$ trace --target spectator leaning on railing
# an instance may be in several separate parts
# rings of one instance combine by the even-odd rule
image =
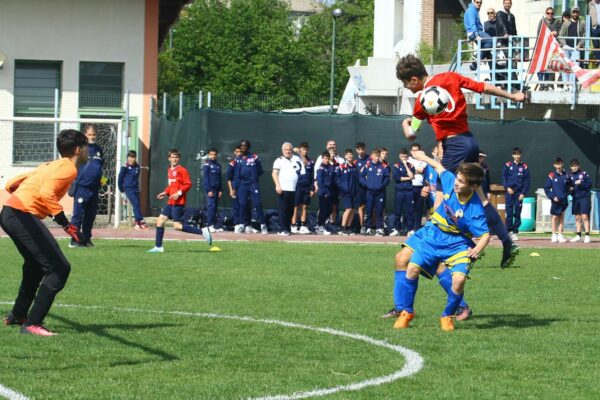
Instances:
[[[590,37],[600,38],[600,28],[599,24],[600,18],[600,0],[592,0],[589,4],[589,13],[591,21]],[[597,39],[592,41],[593,46],[596,50],[600,49],[600,40]],[[594,51],[592,58],[595,60],[600,60],[600,51]]]
[[[482,0],[473,0],[465,12],[464,17],[464,24],[467,35],[467,39],[470,41],[477,41],[480,37],[481,41],[481,49],[489,49],[491,48],[493,44],[490,36],[485,32],[479,16],[479,10],[482,4]],[[480,59],[490,59],[490,52],[488,51],[481,51],[480,55]],[[473,62],[470,66],[471,70],[477,70],[477,63]]]
[[[547,7],[544,15],[539,22],[537,30],[537,37],[539,37],[539,33],[543,24],[545,24],[555,38],[558,36],[558,31],[560,28],[560,22],[557,22],[554,17],[554,9],[551,7]],[[552,77],[552,73],[538,73],[538,77],[540,81],[550,81]],[[551,87],[551,85],[540,85],[540,90],[549,90]]]

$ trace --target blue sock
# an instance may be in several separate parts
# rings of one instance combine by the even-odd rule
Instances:
[[[198,235],[202,234],[202,230],[201,228],[197,228],[191,225],[185,224],[184,224],[182,228],[182,231],[187,233],[198,234]]]
[[[162,245],[164,234],[164,227],[156,227],[156,233],[155,246],[158,247],[162,247]]]
[[[414,301],[416,293],[418,286],[418,277],[415,279],[404,278],[405,283],[402,294],[402,303],[405,311],[412,313],[414,312]]]
[[[393,291],[394,307],[396,311],[402,311],[404,307],[402,301],[402,294],[403,288],[405,284],[404,282],[406,278],[406,270],[396,270],[394,277],[394,287]]]
[[[462,293],[461,295],[456,294],[452,289],[448,293],[448,297],[446,306],[442,315],[443,316],[448,316],[455,315],[458,307],[463,297]]]
[[[440,284],[447,294],[449,294],[451,290],[452,284],[452,275],[449,269],[444,269],[444,270],[441,274],[437,275],[439,284]],[[463,299],[460,303],[459,307],[468,307],[468,306],[467,302]]]
[[[490,202],[484,208],[486,218],[489,226],[496,234],[503,244],[503,246],[508,246],[512,245],[512,241],[507,230],[505,225],[502,221],[497,211]]]

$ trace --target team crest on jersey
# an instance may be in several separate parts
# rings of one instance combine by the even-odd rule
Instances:
[[[464,214],[462,209],[459,209],[454,212],[454,216],[457,218],[461,218],[465,215]]]
[[[583,175],[581,173],[579,176],[579,179],[583,179]]]
[[[447,200],[450,198],[450,194],[444,194],[444,199]]]

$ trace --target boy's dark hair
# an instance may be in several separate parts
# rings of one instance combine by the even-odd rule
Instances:
[[[97,128],[95,124],[86,124],[85,126],[84,124],[83,132],[87,132],[87,130],[91,129],[95,132],[97,133]]]
[[[563,164],[563,161],[561,157],[556,157],[553,163],[554,164]]]
[[[213,147],[209,149],[208,153],[214,152],[218,154],[218,150],[214,147]]]
[[[361,148],[364,149],[366,148],[366,144],[363,142],[357,142],[355,146],[356,150],[357,149]]]
[[[408,155],[408,150],[406,148],[402,148],[399,153],[401,155]]]
[[[416,147],[419,150],[421,150],[421,145],[418,143],[414,143],[411,145],[411,149]]]
[[[134,150],[129,150],[127,154],[127,157],[137,157],[137,152]]]
[[[181,154],[178,149],[174,148],[173,148],[169,150],[168,154],[169,158],[171,155],[175,155],[179,157],[181,157]]]
[[[250,141],[246,139],[242,139],[239,144],[241,146],[239,147],[244,146],[246,146],[249,150],[251,146],[251,145]]]
[[[74,155],[77,148],[84,146],[88,144],[88,140],[86,136],[80,131],[72,129],[67,129],[61,131],[58,136],[56,141],[58,151],[62,157],[70,157]]]
[[[380,147],[380,151],[384,151],[389,152],[387,148],[385,147]]]
[[[373,154],[380,155],[381,153],[380,149],[378,148],[374,148],[373,150],[372,148],[371,154]]]
[[[329,152],[328,151],[324,151],[321,155],[322,158],[328,157],[326,158],[331,158],[331,156]]]
[[[234,145],[233,151],[237,150],[241,150],[241,146],[237,145],[235,147]]]
[[[344,154],[348,154],[349,153],[353,154],[353,150],[349,148],[347,148],[346,150],[345,148]]]
[[[569,166],[580,166],[580,163],[578,159],[576,158],[575,158],[571,160],[569,164],[571,165]]]
[[[457,170],[457,174],[462,173],[466,180],[469,185],[475,185],[480,186],[483,181],[484,177],[484,172],[481,166],[477,163],[470,163],[462,162],[459,166]]]
[[[514,147],[512,151],[512,154],[522,154],[522,152],[520,148],[518,147]]]
[[[299,148],[308,149],[309,147],[309,143],[307,142],[302,142],[301,144],[300,142]]]
[[[396,69],[396,75],[399,80],[404,81],[410,80],[413,77],[417,77],[419,80],[428,75],[426,70],[421,60],[412,54],[408,54],[400,59],[397,64]]]

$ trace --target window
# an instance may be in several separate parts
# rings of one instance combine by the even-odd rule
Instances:
[[[61,75],[61,62],[52,61],[15,60],[14,96],[14,115],[21,117],[54,117],[55,99],[55,91],[59,88],[59,103],[60,101]],[[15,122],[13,126],[13,164],[35,164],[54,159],[54,123],[26,122]]]
[[[124,63],[95,62],[80,62],[79,85],[79,108],[122,108],[123,96],[123,77]]]

